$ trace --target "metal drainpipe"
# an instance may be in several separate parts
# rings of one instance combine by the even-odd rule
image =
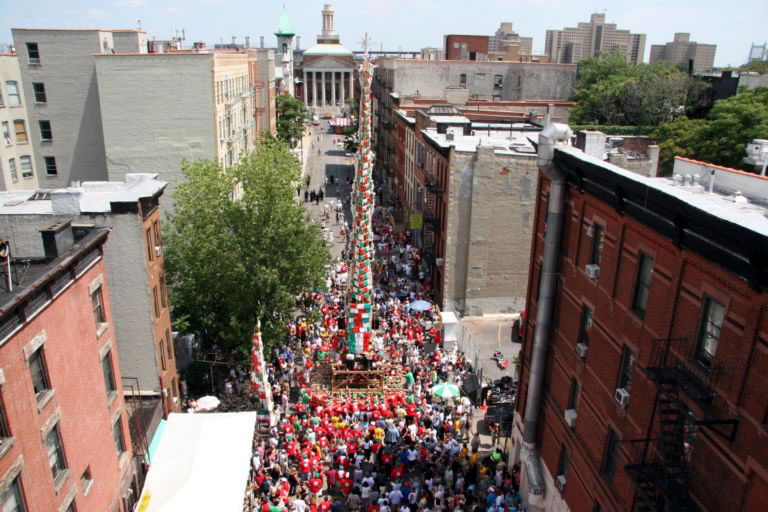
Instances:
[[[572,133],[569,127],[564,124],[553,123],[546,126],[539,136],[538,157],[538,169],[550,179],[550,184],[542,267],[542,272],[538,297],[535,329],[524,419],[522,458],[526,468],[529,488],[529,505],[542,505],[546,487],[539,456],[536,449],[536,441],[542,398],[542,390],[546,363],[547,351],[551,335],[551,323],[553,314],[558,265],[564,217],[564,202],[566,187],[565,174],[553,165],[554,149],[556,142],[570,141]]]

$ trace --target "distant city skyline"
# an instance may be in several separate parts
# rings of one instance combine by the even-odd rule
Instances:
[[[29,2],[9,2],[4,7],[0,27],[0,43],[12,43],[10,28],[138,28],[137,18],[150,38],[171,39],[175,29],[184,29],[188,46],[194,41],[230,43],[234,35],[241,44],[248,35],[252,46],[259,46],[260,36],[264,36],[267,48],[275,46],[275,31],[279,15],[285,5],[294,30],[301,39],[302,49],[312,46],[321,27],[321,12],[324,3],[331,3],[336,12],[335,24],[343,45],[352,50],[359,50],[364,33],[370,33],[375,49],[396,50],[419,50],[424,47],[442,47],[444,34],[493,34],[501,21],[512,22],[519,35],[533,37],[533,51],[543,51],[545,30],[574,26],[579,22],[588,21],[592,12],[606,12],[606,22],[618,24],[618,28],[647,34],[645,58],[647,63],[650,45],[671,42],[675,32],[689,32],[693,41],[717,45],[715,66],[740,65],[746,62],[751,43],[768,41],[764,21],[768,15],[768,4],[763,0],[744,0],[728,5],[710,0],[649,0],[642,2],[620,0],[593,4],[562,0],[480,0],[471,4],[456,0],[338,0],[330,2],[319,0],[287,0],[283,2],[232,0],[71,0],[67,2],[48,0],[34,0]]]

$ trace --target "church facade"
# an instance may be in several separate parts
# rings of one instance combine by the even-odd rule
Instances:
[[[322,14],[322,31],[317,37],[317,44],[303,52],[303,60],[301,69],[302,81],[301,95],[306,105],[313,114],[335,114],[340,112],[350,98],[355,96],[355,77],[356,67],[353,52],[340,44],[340,38],[334,28],[334,12],[330,4],[325,4]]]

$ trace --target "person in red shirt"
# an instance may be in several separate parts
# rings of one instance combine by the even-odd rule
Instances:
[[[300,477],[303,481],[308,481],[311,469],[311,463],[308,457],[305,455],[299,463],[299,467]]]
[[[341,488],[342,492],[345,496],[349,494],[351,491],[353,487],[353,480],[349,478],[344,478],[341,482]]]
[[[318,510],[319,508],[319,512],[330,512],[332,505],[332,504],[328,496],[327,495],[319,505]]]
[[[392,469],[391,474],[392,480],[397,480],[401,478],[404,472],[402,464],[399,464]]]
[[[308,482],[308,487],[311,493],[316,494],[322,489],[323,483],[316,473]]]

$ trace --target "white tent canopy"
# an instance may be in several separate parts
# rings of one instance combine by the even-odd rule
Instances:
[[[152,460],[139,504],[139,510],[146,512],[203,511],[242,512],[245,489],[249,475],[251,453],[256,420],[256,412],[237,413],[170,414],[161,440]]]

